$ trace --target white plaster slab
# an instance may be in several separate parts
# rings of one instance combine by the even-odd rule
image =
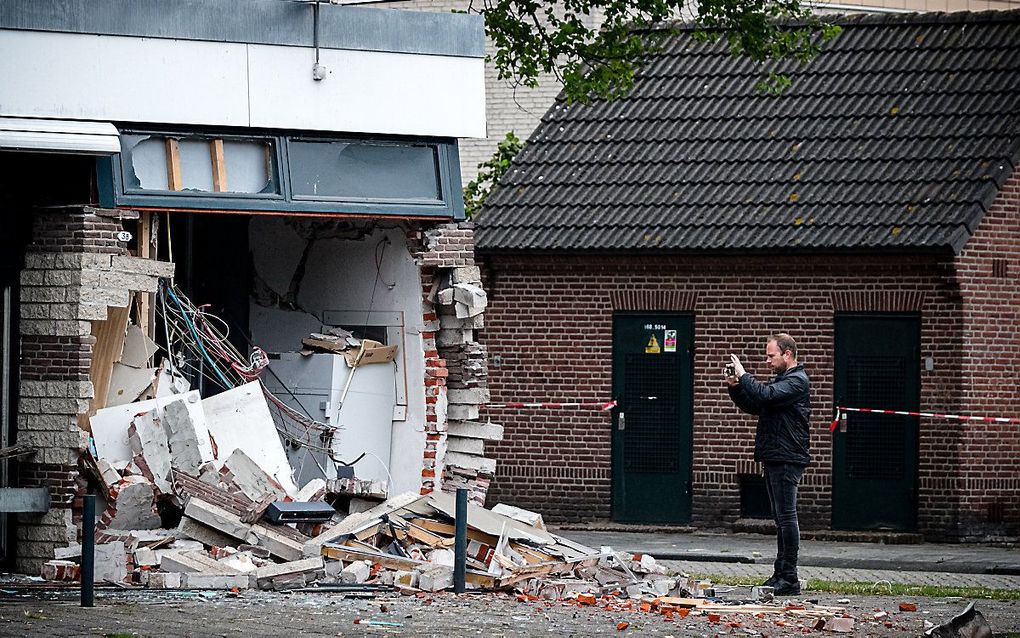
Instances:
[[[143,332],[139,326],[133,324],[128,326],[125,339],[122,355],[118,362],[136,368],[147,368],[154,353],[158,351],[159,346]]]
[[[293,472],[282,445],[259,382],[255,381],[213,396],[202,401],[209,433],[215,439],[219,457],[214,463],[219,468],[235,450],[240,449],[261,468],[275,478],[290,496],[296,496],[299,491],[292,477]]]
[[[152,385],[158,370],[154,368],[138,368],[120,363],[115,363],[112,372],[110,385],[106,399],[106,407],[113,407],[133,402],[137,399]]]
[[[129,444],[128,429],[134,416],[158,409],[161,416],[163,408],[174,400],[183,399],[197,431],[205,435],[199,437],[199,447],[203,459],[208,461],[213,459],[212,448],[209,442],[202,402],[198,391],[194,390],[184,394],[121,405],[102,409],[89,419],[98,456],[111,464],[130,462],[134,456]]]

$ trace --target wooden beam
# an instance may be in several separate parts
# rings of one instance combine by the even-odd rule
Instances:
[[[138,224],[138,258],[152,259],[152,212],[144,211],[140,213]],[[152,293],[139,293],[138,298],[138,312],[137,321],[144,334],[153,339],[154,335],[154,305],[152,301]]]
[[[180,158],[179,143],[177,139],[171,138],[166,138],[165,142],[166,148],[166,155],[167,177],[168,189],[172,191],[178,191],[182,190],[182,182]]]
[[[328,558],[345,561],[368,560],[385,568],[404,571],[412,571],[423,566],[429,567],[433,564],[424,561],[361,550],[349,546],[324,545],[321,551],[322,555]],[[466,570],[466,582],[490,589],[496,586],[495,577],[489,574],[473,570]]]
[[[131,302],[125,307],[108,306],[106,319],[92,322],[92,335],[96,337],[96,342],[93,348],[90,370],[90,378],[94,387],[94,396],[90,401],[88,413],[78,415],[78,423],[83,430],[91,432],[89,418],[106,405],[106,399],[111,382],[114,363],[118,360],[122,353],[129,318]]]
[[[455,534],[455,529],[454,525],[428,519],[416,518],[409,522],[424,529],[444,536],[452,541]],[[467,538],[481,542],[493,547],[498,543],[499,538],[469,527],[467,530]]]
[[[210,154],[212,165],[213,188],[214,192],[227,192],[227,174],[226,165],[224,157],[223,139],[214,139],[209,141],[210,147]]]

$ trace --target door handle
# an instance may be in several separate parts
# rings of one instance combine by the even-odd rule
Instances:
[[[618,417],[618,421],[617,428],[620,432],[626,429],[625,415],[623,412],[619,412]]]

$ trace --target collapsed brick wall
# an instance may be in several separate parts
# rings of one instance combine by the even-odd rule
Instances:
[[[480,405],[488,401],[486,349],[476,341],[476,330],[483,326],[482,315],[458,319],[451,303],[441,303],[439,289],[461,279],[480,285],[480,271],[474,266],[474,226],[470,221],[409,230],[408,244],[416,261],[421,267],[424,330],[422,334],[426,367],[426,440],[422,476],[422,493],[428,493],[438,486],[446,492],[466,487],[473,502],[484,503],[495,469],[495,461],[485,456],[484,441],[502,435],[499,426],[477,423]]]
[[[722,385],[720,370],[730,352],[738,353],[758,376],[768,376],[763,362],[764,336],[781,328],[796,336],[813,385],[812,462],[805,475],[799,508],[805,528],[826,529],[831,521],[831,438],[827,428],[832,416],[833,316],[840,311],[918,311],[922,317],[922,357],[934,357],[934,370],[921,369],[922,409],[953,411],[961,409],[961,356],[946,344],[957,343],[961,328],[960,297],[950,258],[917,256],[689,257],[651,256],[522,256],[492,255],[485,257],[490,304],[484,340],[490,356],[490,385],[493,401],[601,401],[611,396],[613,310],[685,310],[693,314],[695,323],[693,479],[693,523],[703,526],[731,525],[740,515],[738,475],[758,472],[753,460],[754,419],[736,411]],[[489,446],[501,469],[490,490],[490,498],[541,511],[549,521],[565,522],[608,518],[611,514],[611,415],[593,410],[507,411],[501,417],[505,430],[504,441]],[[958,451],[964,427],[958,423],[921,422],[918,525],[929,536],[951,536],[959,513]]]
[[[961,412],[976,415],[1020,417],[1020,171],[1013,172],[956,262],[963,302],[963,321],[960,332],[946,340],[945,346],[967,360],[963,370]],[[966,539],[980,539],[1020,535],[1020,425],[1000,423],[976,423],[966,426],[958,469],[961,497],[958,535]]]
[[[53,558],[53,548],[74,542],[77,532],[71,517],[83,484],[78,469],[80,450],[87,446],[88,435],[78,427],[78,415],[87,413],[93,389],[89,373],[96,338],[92,335],[92,321],[105,319],[108,306],[127,307],[131,290],[153,292],[159,277],[172,275],[172,265],[128,256],[126,248],[116,237],[123,228],[118,219],[98,215],[94,208],[71,208],[34,212],[32,237],[20,278],[20,378],[17,429],[17,441],[38,450],[19,465],[18,481],[20,487],[49,486],[51,493],[51,510],[42,516],[19,514],[16,568],[27,573],[38,573],[42,563]]]

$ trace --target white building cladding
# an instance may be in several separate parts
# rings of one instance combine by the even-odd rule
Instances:
[[[481,19],[476,16],[410,12],[326,5],[316,10],[316,3],[285,0],[131,0],[2,0],[0,10],[0,111],[4,116],[351,132],[459,138],[485,136],[484,91],[484,43]],[[318,19],[319,63],[325,67],[325,79],[316,82],[311,75],[315,63],[316,11]]]
[[[110,249],[145,257],[140,241],[146,218],[166,236],[148,257],[164,258],[173,231],[177,282],[199,303],[211,301],[236,310],[245,333],[276,351],[299,350],[301,335],[350,324],[400,348],[383,408],[369,406],[374,419],[384,421],[386,441],[372,441],[362,466],[371,477],[386,476],[392,493],[437,485],[443,472],[447,399],[432,388],[450,344],[436,344],[438,306],[422,299],[432,282],[450,281],[449,268],[471,266],[470,231],[457,227],[463,216],[457,139],[485,136],[483,26],[478,16],[397,11],[283,0],[0,0],[0,168],[18,188],[18,198],[0,199],[0,213],[16,215],[26,240],[4,239],[3,250],[28,256],[19,265],[4,259],[4,287],[22,306],[4,300],[2,311],[12,336],[1,352],[16,369],[11,344],[22,344],[22,374],[5,375],[1,383],[12,390],[0,443],[19,442],[45,450],[20,465],[20,476],[0,477],[3,485],[48,486],[55,495],[51,511],[25,520],[18,532],[19,567],[32,566],[63,539],[71,515],[74,478],[46,483],[60,468],[74,468],[82,433],[77,428],[92,390],[84,385],[51,383],[59,371],[28,371],[41,339],[86,339],[99,318],[84,283],[56,293],[77,299],[62,310],[72,322],[39,317],[42,292],[26,287],[49,278],[45,271],[61,251],[88,254],[89,244],[48,249],[61,228],[63,211],[85,225],[127,224],[136,237]],[[492,462],[459,450],[454,457],[491,475]],[[64,399],[62,415],[32,412],[45,399]],[[147,276],[127,284],[126,291],[152,291],[158,267]],[[354,381],[351,403],[356,403],[357,383],[379,382],[377,369]],[[74,185],[53,196],[47,188],[55,178]],[[344,442],[352,456],[358,453],[355,427]],[[142,214],[136,226],[108,213]],[[442,257],[430,245],[448,246]],[[49,396],[63,387],[71,396]]]

